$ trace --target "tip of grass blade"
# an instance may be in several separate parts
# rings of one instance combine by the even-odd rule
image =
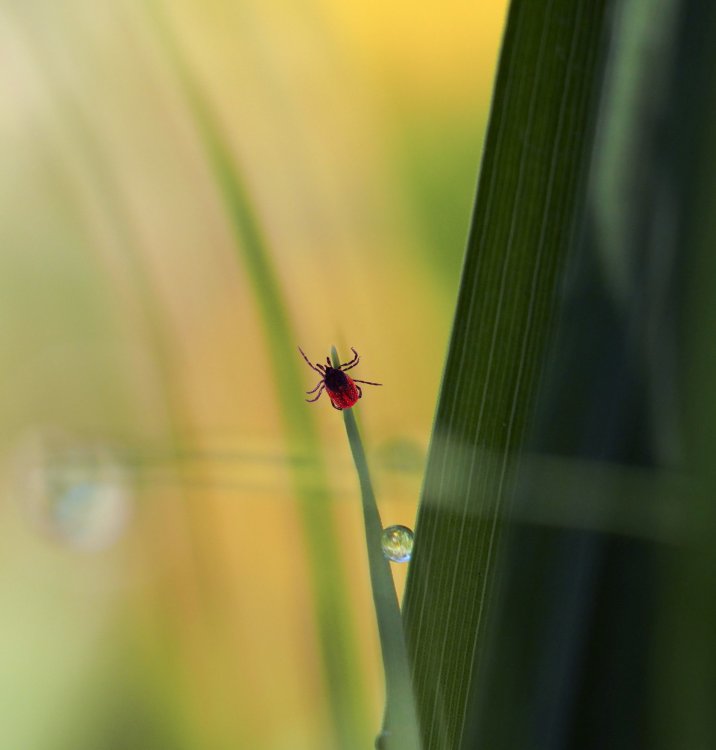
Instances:
[[[338,367],[340,364],[340,362],[336,347],[334,344],[331,348],[331,359],[333,363],[334,367]]]

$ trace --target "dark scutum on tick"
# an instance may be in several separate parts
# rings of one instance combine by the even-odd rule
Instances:
[[[341,391],[348,387],[349,383],[348,377],[342,370],[331,367],[326,369],[324,380],[325,385],[327,390],[332,391]]]
[[[298,347],[299,351],[308,365],[321,375],[321,380],[308,394],[316,393],[315,398],[305,400],[312,403],[319,399],[324,390],[328,393],[332,406],[338,410],[350,408],[362,397],[362,389],[356,384],[359,383],[379,386],[383,384],[368,381],[353,379],[344,372],[354,367],[359,363],[360,357],[355,349],[351,347],[354,357],[348,362],[333,368],[329,357],[326,357],[326,365],[318,363],[312,364],[302,349]]]

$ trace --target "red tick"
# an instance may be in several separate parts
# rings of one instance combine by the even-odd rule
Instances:
[[[318,400],[325,389],[331,401],[333,407],[338,410],[350,408],[362,397],[362,390],[356,383],[380,386],[382,384],[369,381],[355,380],[344,372],[354,367],[359,363],[360,358],[355,349],[351,347],[354,357],[348,362],[333,368],[329,357],[326,357],[326,365],[317,363],[313,365],[300,347],[298,349],[308,365],[322,376],[316,387],[305,393],[312,394],[317,391],[317,395],[311,399],[306,399],[307,402],[314,402]]]

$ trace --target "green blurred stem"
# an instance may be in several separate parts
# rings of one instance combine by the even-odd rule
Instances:
[[[389,563],[383,554],[381,546],[382,524],[371,481],[366,457],[353,409],[344,409],[343,416],[348,439],[360,482],[370,576],[384,668],[386,689],[386,705],[383,730],[376,744],[380,750],[418,750],[421,746],[401,614]],[[332,347],[331,354],[334,365],[338,367],[339,361],[336,348]]]
[[[275,376],[276,396],[291,452],[300,451],[307,460],[304,467],[295,466],[292,473],[293,488],[298,500],[314,596],[327,689],[332,715],[335,746],[342,750],[365,747],[367,720],[364,686],[350,614],[346,576],[342,566],[335,521],[332,514],[330,493],[318,435],[309,409],[303,401],[298,357],[295,353],[297,341],[263,232],[249,193],[225,136],[205,96],[185,61],[174,38],[153,2],[147,6],[158,34],[188,102],[233,231],[236,250],[251,284],[266,338],[272,370]]]

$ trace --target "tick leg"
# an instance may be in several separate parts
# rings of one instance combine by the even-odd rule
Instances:
[[[354,384],[355,383],[360,383],[373,385],[378,386],[382,386],[383,384],[378,383],[369,381],[365,381],[361,380],[353,379]]]
[[[347,370],[352,368],[356,366],[359,362],[360,358],[356,350],[352,346],[351,349],[354,353],[354,357],[349,362],[339,365],[339,369],[343,370]]]
[[[334,409],[338,410],[342,410],[342,407],[337,406],[332,400],[331,403]]]
[[[322,383],[321,382],[317,395],[312,399],[306,399],[304,400],[310,403],[310,402],[314,402],[318,400],[323,392],[324,388],[324,384]]]
[[[311,363],[306,355],[300,347],[298,347],[299,352],[300,352],[304,359],[311,369],[313,369],[322,374],[323,374],[323,369],[318,369],[322,366],[315,366]]]
[[[362,398],[362,389],[358,386],[356,386],[357,392],[358,390],[359,398],[359,399]]]
[[[316,392],[321,385],[324,385],[324,381],[322,380],[321,379],[315,388],[309,391],[306,391],[307,394],[311,394]]]

